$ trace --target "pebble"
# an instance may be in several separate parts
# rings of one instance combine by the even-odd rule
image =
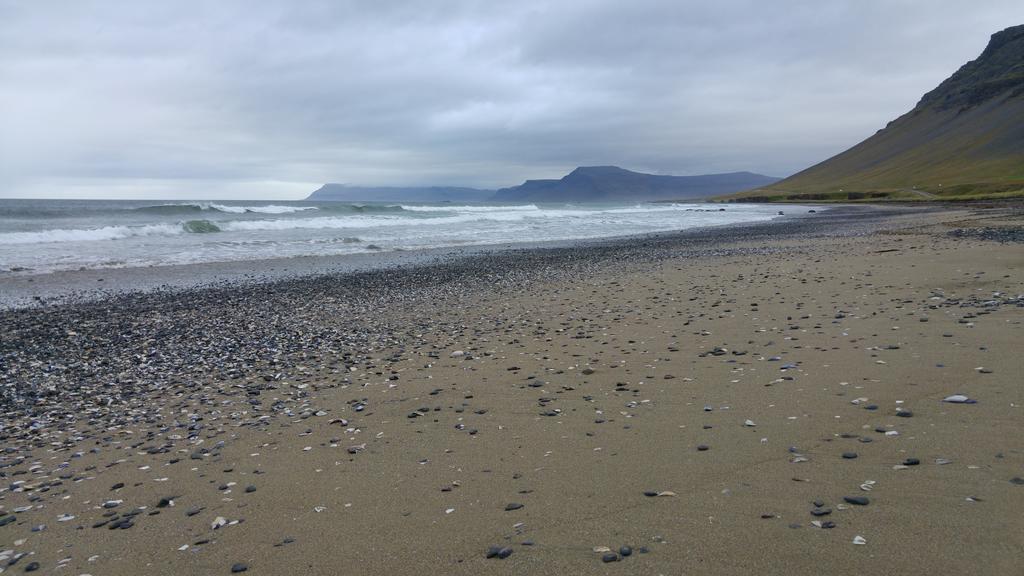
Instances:
[[[488,548],[486,554],[486,558],[491,559],[491,558],[504,559],[512,555],[513,551],[510,547],[492,546]]]
[[[945,397],[942,402],[962,404],[973,404],[977,402],[965,395],[959,394],[955,394]]]
[[[861,496],[844,496],[843,500],[847,503],[854,505],[860,506],[864,506],[869,505],[870,501],[867,497]]]
[[[231,573],[237,573],[246,572],[248,569],[248,565],[244,563],[234,563],[231,568]]]

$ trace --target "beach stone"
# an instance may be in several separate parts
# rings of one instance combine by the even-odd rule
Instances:
[[[842,458],[845,459],[855,459],[858,457],[857,453],[853,452],[846,452],[842,453]]]
[[[829,508],[818,508],[811,510],[811,515],[817,517],[825,516],[831,514],[833,511]]]
[[[942,402],[962,404],[973,404],[977,402],[973,400],[968,397],[968,396],[960,394],[956,394],[945,397]]]
[[[867,506],[870,502],[868,498],[863,496],[844,496],[844,501],[850,504],[860,506]]]
[[[913,412],[909,410],[903,409],[898,409],[896,413],[897,418],[898,417],[907,418],[913,417]]]
[[[920,464],[920,460],[916,458],[908,458],[903,461],[903,465],[908,466],[916,466]]]
[[[512,548],[506,547],[496,546],[492,546],[487,549],[486,558],[491,559],[491,558],[504,559],[510,556],[513,552]]]
[[[633,551],[633,549],[629,546],[622,546],[619,550],[619,554],[623,557],[628,557],[632,555]]]
[[[40,564],[37,562],[32,562],[28,564],[25,567],[24,571],[27,572],[32,572],[36,571],[40,568]]]
[[[248,565],[244,563],[234,563],[231,568],[231,573],[237,573],[246,572],[248,569]]]
[[[614,552],[605,553],[602,557],[602,562],[607,563],[615,562],[619,560],[619,556]]]
[[[708,445],[702,444],[697,446],[697,450],[700,451],[705,451],[709,450],[710,447]]]
[[[1014,477],[1010,479],[1010,483],[1014,484],[1015,485],[1024,485],[1024,478],[1020,477]],[[0,520],[1,523],[3,521],[1,520]]]
[[[524,505],[520,503],[510,503],[505,506],[504,510],[507,511],[512,511],[521,509],[525,506]]]

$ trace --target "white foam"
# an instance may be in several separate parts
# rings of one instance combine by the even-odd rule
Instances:
[[[540,208],[532,204],[527,205],[491,206],[469,206],[465,205],[461,206],[425,206],[401,205],[401,209],[414,212],[449,212],[472,213],[504,212],[515,211],[529,211],[533,212],[540,211]]]
[[[248,213],[283,214],[314,210],[318,210],[318,207],[303,207],[279,205],[253,206],[231,206],[212,203],[204,204],[200,205],[205,209],[215,210],[226,213],[237,213],[235,214]]]
[[[0,233],[0,244],[28,244],[51,243],[84,242],[121,239],[138,236],[167,236],[181,234],[185,232],[181,224],[154,224],[142,226],[112,226],[90,229],[56,229],[33,232],[18,232]]]

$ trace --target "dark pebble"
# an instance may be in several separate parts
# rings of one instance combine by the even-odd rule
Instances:
[[[510,556],[513,552],[512,548],[497,546],[490,546],[486,554],[486,558],[490,559],[491,558],[504,559]]]
[[[518,510],[524,507],[524,505],[520,503],[510,503],[505,506],[504,510],[507,511],[511,511]]]
[[[619,554],[623,557],[628,557],[632,555],[633,551],[631,547],[629,546],[622,546],[619,550]]]
[[[853,452],[846,452],[842,453],[842,458],[845,459],[855,459],[858,457],[857,453]]]
[[[868,505],[870,501],[867,497],[859,496],[846,496],[842,499],[846,502],[853,505],[864,506]]]
[[[612,552],[608,552],[610,553],[605,553],[602,557],[602,562],[609,563],[618,561],[619,557],[618,555]]]
[[[237,573],[244,572],[248,570],[247,564],[243,563],[234,563],[231,568],[231,573]]]
[[[903,465],[908,466],[916,466],[920,464],[920,460],[916,458],[908,458],[904,460]]]

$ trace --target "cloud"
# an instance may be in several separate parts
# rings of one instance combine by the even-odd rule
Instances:
[[[689,174],[738,170],[787,175],[847,148],[913,106],[917,98],[981,51],[993,31],[1024,21],[1024,6],[1010,1],[964,3],[959,1],[761,2],[610,1],[416,2],[20,2],[0,0],[0,196],[131,195],[299,197],[308,186],[327,181],[382,185],[445,184],[497,187],[536,177],[557,177],[577,165],[613,164],[660,173]]]

